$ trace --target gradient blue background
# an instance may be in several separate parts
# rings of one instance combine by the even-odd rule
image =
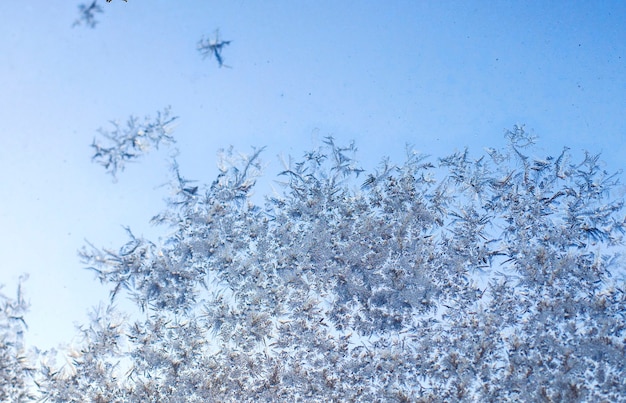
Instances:
[[[122,225],[129,225],[136,234],[156,239],[166,230],[149,226],[148,220],[162,209],[167,177],[166,151],[153,153],[121,174],[118,183],[113,183],[100,166],[90,163],[90,144],[99,127],[108,127],[108,120],[153,114],[168,104],[180,119],[175,133],[182,175],[209,183],[215,178],[216,150],[231,145],[246,152],[253,146],[268,146],[264,156],[268,179],[258,185],[262,195],[281,166],[276,154],[299,156],[329,134],[343,144],[355,139],[363,167],[371,171],[385,155],[402,162],[406,143],[437,158],[468,146],[477,155],[486,146],[504,146],[503,130],[520,123],[539,137],[539,156],[558,154],[565,144],[579,157],[584,149],[601,152],[610,172],[623,168],[626,140],[626,2],[472,1],[203,1],[129,0],[97,1],[104,10],[95,29],[70,26],[78,16],[78,2],[41,0],[26,2],[4,0],[0,3],[0,96],[0,282],[6,285],[2,292],[13,296],[20,273],[31,273],[24,287],[32,305],[27,340],[45,348],[70,341],[75,332],[72,323],[84,321],[86,309],[109,296],[89,271],[83,270],[75,252],[88,240],[99,246],[118,248],[126,239]],[[202,59],[195,48],[198,40],[219,28],[223,39],[234,41],[222,53],[228,68],[218,68],[215,60]]]

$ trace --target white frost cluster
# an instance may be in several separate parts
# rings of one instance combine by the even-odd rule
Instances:
[[[597,157],[588,154],[581,163],[572,163],[566,148],[557,158],[531,158],[532,140],[521,126],[508,133],[509,149],[493,150],[474,160],[466,150],[432,163],[411,151],[401,167],[384,162],[379,171],[363,179],[353,158],[354,146],[339,147],[332,139],[285,168],[283,196],[266,199],[264,207],[253,205],[248,196],[260,171],[259,150],[238,159],[227,151],[217,179],[209,186],[191,187],[174,166],[173,194],[167,209],[153,221],[170,226],[172,232],[161,245],[134,236],[118,251],[84,248],[82,258],[111,289],[113,299],[127,294],[145,314],[125,321],[114,308],[102,309],[82,330],[85,342],[73,353],[72,371],[63,372],[46,365],[35,375],[38,396],[54,402],[90,401],[97,402],[156,401],[160,402],[287,401],[439,402],[460,401],[626,401],[625,286],[612,278],[623,229],[622,201],[611,199],[608,192],[617,180],[599,168]]]

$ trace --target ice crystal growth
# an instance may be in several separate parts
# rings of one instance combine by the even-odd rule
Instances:
[[[92,161],[102,165],[108,173],[115,178],[119,171],[123,171],[127,162],[134,162],[152,148],[158,148],[161,143],[171,144],[175,142],[172,135],[177,117],[171,115],[170,107],[158,112],[155,120],[147,116],[142,124],[139,118],[132,116],[128,118],[125,126],[116,121],[110,121],[113,129],[99,129],[100,139],[94,139],[91,145],[93,150]]]
[[[201,38],[197,45],[197,51],[201,54],[203,58],[211,57],[215,57],[219,67],[230,67],[225,65],[223,60],[222,53],[224,47],[229,45],[233,41],[229,41],[221,40],[219,34],[219,30],[215,30],[215,40]]]
[[[610,197],[617,178],[599,168],[598,157],[588,154],[579,163],[564,149],[554,157],[534,157],[533,139],[520,126],[507,133],[509,145],[505,150],[490,149],[475,157],[467,150],[434,161],[410,151],[402,166],[384,160],[377,172],[364,175],[354,159],[355,146],[340,147],[330,137],[322,146],[287,164],[281,175],[284,191],[257,207],[249,197],[260,171],[260,149],[245,157],[225,151],[217,179],[209,186],[192,186],[173,165],[172,200],[153,222],[167,225],[170,234],[160,243],[136,238],[129,229],[129,241],[116,251],[87,247],[80,253],[84,261],[111,288],[113,299],[129,296],[144,312],[127,319],[111,307],[97,311],[91,323],[83,326],[84,340],[63,372],[52,364],[42,366],[36,379],[40,396],[49,401],[148,401],[171,402],[276,401],[431,401],[626,401],[625,288],[616,275],[624,222],[621,202]]]
[[[95,0],[90,4],[80,4],[78,7],[79,13],[79,17],[75,21],[71,27],[75,27],[83,24],[88,27],[93,28],[99,23],[96,19],[96,13],[103,13],[102,8],[97,4],[97,0]]]
[[[28,401],[35,398],[31,388],[32,384],[32,376],[35,369],[33,357],[34,351],[27,351],[23,341],[23,335],[27,328],[24,316],[28,308],[28,304],[25,300],[22,291],[22,277],[18,286],[16,299],[9,298],[0,292],[0,402],[13,402]]]

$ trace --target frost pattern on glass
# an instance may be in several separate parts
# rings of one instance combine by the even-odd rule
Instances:
[[[153,148],[157,149],[161,143],[168,144],[176,143],[172,135],[175,126],[174,122],[179,117],[171,116],[171,109],[167,107],[157,113],[156,118],[145,117],[143,124],[136,116],[129,116],[125,126],[118,121],[109,121],[113,128],[108,130],[101,127],[98,131],[101,137],[93,140],[91,146],[93,150],[92,161],[102,165],[108,173],[115,178],[119,171],[123,171],[127,163],[134,162]]]
[[[227,40],[220,40],[219,30],[215,30],[215,39],[205,39],[203,36],[197,44],[197,49],[203,58],[210,58],[214,57],[218,63],[218,67],[231,67],[224,64],[222,53],[224,47],[229,45],[233,41]]]
[[[75,21],[72,26],[73,27],[79,26],[84,24],[86,27],[93,28],[99,23],[96,19],[96,13],[103,13],[103,9],[97,4],[97,0],[95,0],[90,4],[80,4],[78,7],[79,13],[79,17]]]
[[[566,148],[555,157],[533,158],[533,140],[521,126],[507,132],[509,147],[503,150],[488,149],[476,158],[466,150],[432,162],[408,149],[406,162],[398,166],[385,159],[376,173],[361,177],[354,146],[340,147],[330,138],[319,148],[287,162],[281,176],[284,189],[280,196],[268,197],[262,207],[253,204],[249,196],[261,169],[259,148],[247,156],[224,150],[217,179],[209,186],[193,186],[172,166],[172,195],[166,210],[152,220],[169,228],[169,234],[161,243],[138,238],[128,229],[129,241],[117,250],[104,250],[88,245],[80,252],[83,260],[111,290],[113,301],[127,294],[144,312],[137,317],[126,317],[111,305],[94,310],[92,321],[81,328],[83,342],[65,355],[71,358],[64,366],[45,360],[36,374],[39,396],[50,401],[150,401],[169,402],[272,401],[623,401],[626,395],[625,312],[624,283],[615,276],[624,227],[623,202],[610,197],[617,178],[600,168],[598,157],[587,153],[582,162],[573,162]]]
[[[36,350],[32,349],[27,349],[22,338],[27,327],[24,317],[29,307],[22,291],[22,283],[27,277],[22,276],[17,289],[17,295],[15,299],[6,296],[0,292],[0,402],[17,402],[34,400],[35,396],[33,389],[33,375],[36,370],[35,363]]]

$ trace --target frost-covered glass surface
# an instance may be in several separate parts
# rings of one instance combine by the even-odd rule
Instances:
[[[102,402],[347,401],[626,401],[626,367],[623,177],[626,33],[623,4],[557,6],[518,4],[351,3],[272,4],[98,0],[60,7],[51,3],[0,3],[0,55],[1,178],[4,188],[0,225],[3,229],[0,304],[0,401]]]

